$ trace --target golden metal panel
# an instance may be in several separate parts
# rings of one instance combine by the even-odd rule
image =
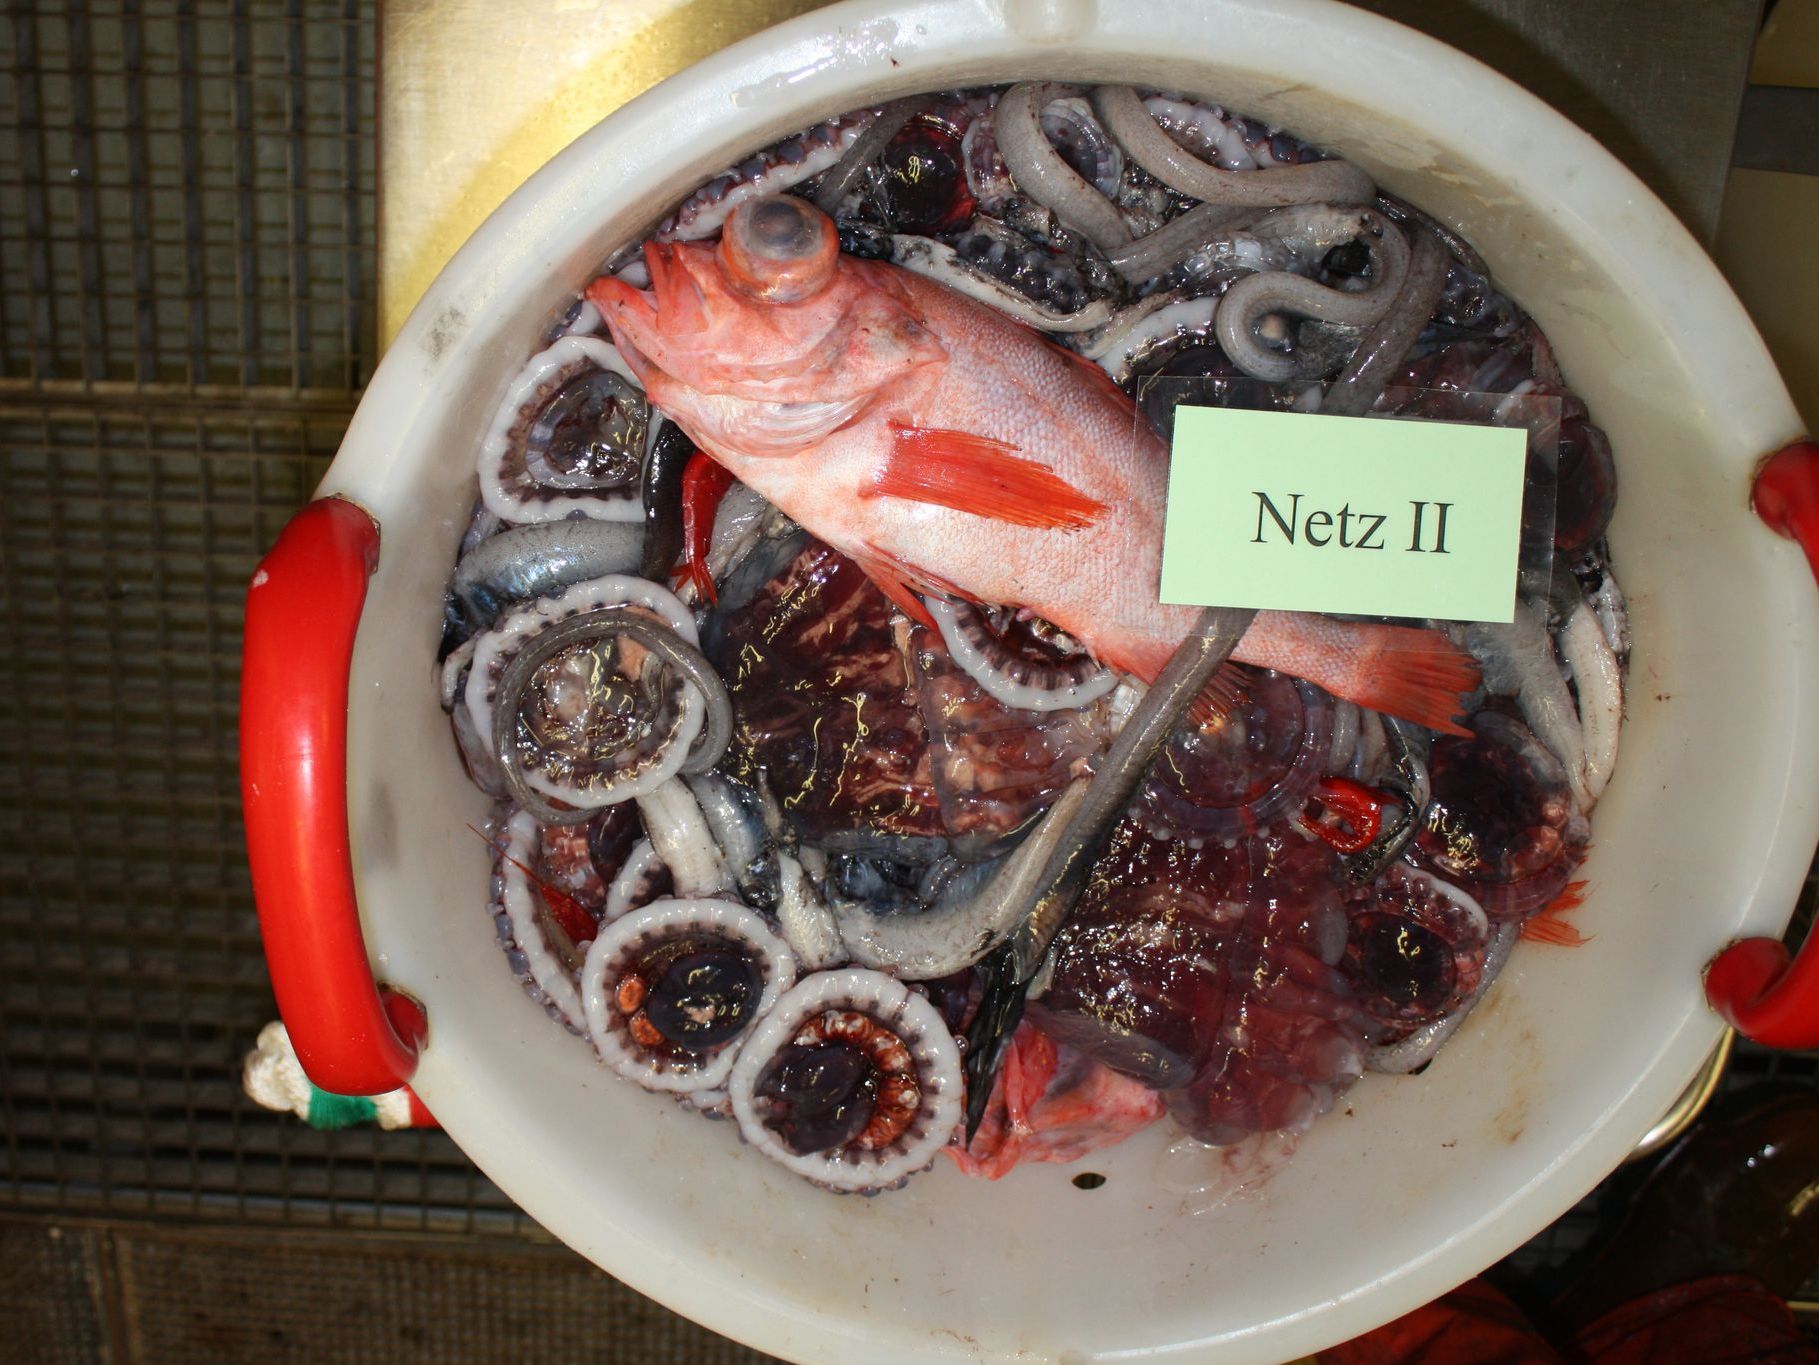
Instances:
[[[381,17],[379,95],[379,340],[386,345],[437,273],[490,212],[563,146],[636,95],[734,41],[824,4],[826,0],[518,0],[504,5],[483,0],[390,0]]]

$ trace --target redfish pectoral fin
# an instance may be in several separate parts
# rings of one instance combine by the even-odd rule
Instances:
[[[1095,524],[1107,509],[1105,504],[1074,487],[1047,467],[1012,453],[1018,448],[995,439],[961,431],[913,426],[893,420],[888,424],[892,434],[891,450],[867,495],[896,497],[933,504],[1011,524],[1038,528],[1076,530]]]

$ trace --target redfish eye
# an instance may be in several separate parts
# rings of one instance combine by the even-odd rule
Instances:
[[[724,226],[718,256],[730,286],[751,298],[778,303],[792,303],[806,299],[821,290],[833,277],[839,250],[838,236],[830,219],[805,200],[779,194],[749,201],[735,209]]]

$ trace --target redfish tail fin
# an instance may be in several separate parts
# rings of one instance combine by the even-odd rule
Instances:
[[[1582,879],[1568,883],[1558,896],[1539,912],[1524,923],[1518,935],[1521,939],[1560,946],[1577,947],[1591,939],[1564,917],[1584,905],[1589,884]]]
[[[1414,722],[1439,732],[1470,737],[1454,717],[1464,712],[1464,698],[1477,688],[1481,676],[1476,661],[1437,630],[1356,623],[1327,636],[1318,650],[1263,647],[1247,653],[1248,633],[1237,654],[1240,662],[1282,670],[1305,678],[1357,704]],[[1173,655],[1174,646],[1160,637],[1136,637],[1102,644],[1098,653],[1104,662],[1152,684]]]
[[[1473,733],[1459,723],[1466,697],[1478,688],[1481,670],[1472,656],[1435,630],[1411,627],[1370,626],[1373,639],[1368,659],[1351,672],[1353,685],[1340,691],[1348,699],[1386,714],[1402,718],[1444,734],[1467,737]]]
[[[995,439],[962,431],[920,427],[891,421],[892,449],[869,494],[929,503],[1014,525],[1048,529],[1076,530],[1095,524],[1107,510],[1107,505],[1076,488],[1046,466],[1013,453],[1019,448]]]

